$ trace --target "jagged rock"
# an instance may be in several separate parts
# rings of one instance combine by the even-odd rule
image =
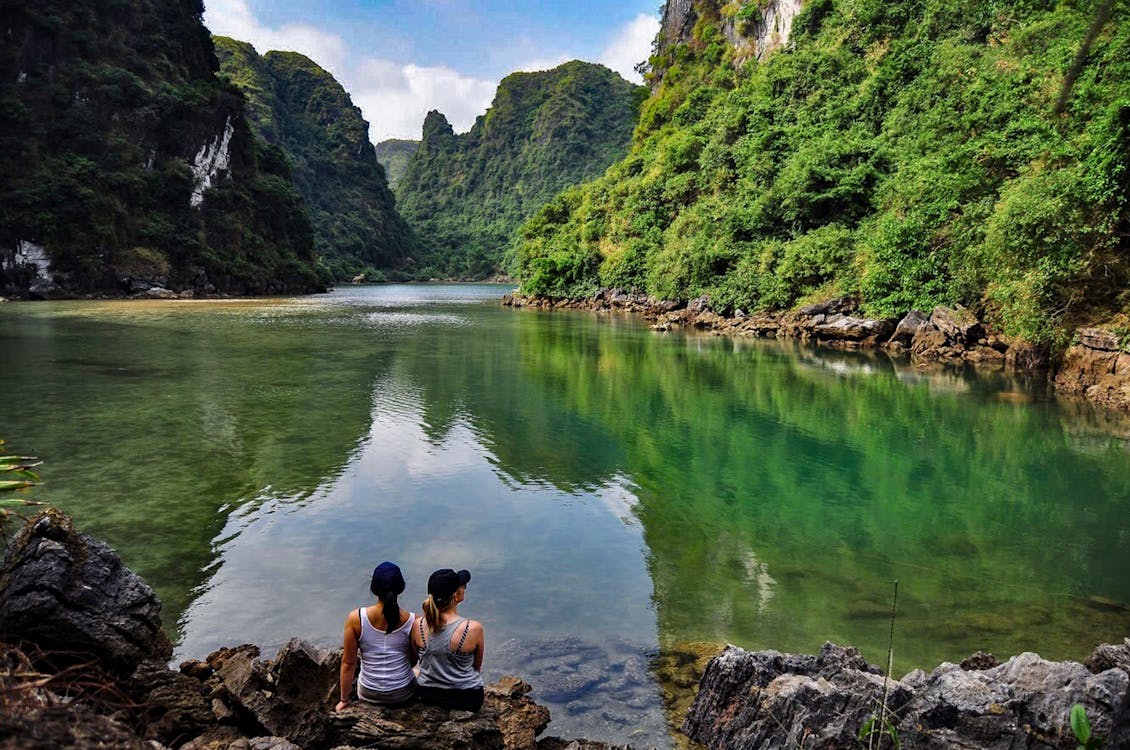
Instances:
[[[179,750],[250,750],[250,741],[234,727],[228,726],[220,726],[211,728],[200,736],[181,746]]]
[[[928,316],[923,312],[916,310],[911,310],[898,322],[889,342],[896,342],[905,346],[909,347],[913,338],[922,327],[928,323]]]
[[[104,666],[121,674],[129,674],[144,658],[168,659],[172,651],[160,621],[161,604],[149,585],[126,567],[110,547],[74,530],[67,515],[50,508],[34,516],[16,536],[0,566],[0,633],[34,642],[45,648],[88,653],[98,658]]]
[[[1122,747],[1130,743],[1130,675],[1124,665],[1130,661],[1130,639],[1120,646],[1100,646],[1090,660],[1093,669],[1114,665],[1095,674],[1078,662],[1049,662],[1032,653],[1021,654],[996,667],[978,668],[993,660],[988,654],[976,654],[967,661],[971,669],[948,663],[940,666],[928,676],[917,669],[900,681],[888,681],[887,709],[904,748],[1020,748],[1075,747],[1068,714],[1076,702],[1085,707],[1094,735],[1105,739],[1107,746]],[[775,652],[746,652],[731,646],[709,664],[683,728],[688,736],[711,747],[848,747],[881,702],[883,679],[855,653],[826,644],[819,657],[786,655]]]
[[[709,310],[710,299],[708,295],[704,295],[688,301],[686,308],[693,313],[701,313]]]
[[[1108,644],[1103,644],[1097,647],[1083,663],[1091,673],[1097,674],[1113,668],[1118,668],[1130,674],[1130,638],[1126,638],[1120,645]]]
[[[984,336],[984,330],[981,324],[973,313],[964,307],[951,308],[939,306],[932,311],[929,323],[946,336],[948,340],[956,344],[971,345]]]
[[[1104,351],[1119,351],[1123,349],[1119,338],[1114,332],[1097,328],[1081,328],[1078,332],[1079,339],[1082,346],[1092,349]]]
[[[201,681],[208,679],[215,671],[213,667],[206,662],[192,659],[183,662],[178,666],[181,673]]]
[[[222,669],[227,662],[233,658],[246,656],[249,660],[253,660],[260,655],[260,649],[253,644],[243,644],[233,648],[223,647],[213,652],[206,657],[206,665],[214,671],[218,671]]]
[[[814,327],[813,331],[819,338],[830,340],[863,341],[867,340],[876,341],[891,333],[893,326],[889,321],[883,320],[867,319],[842,315],[833,315]]]
[[[997,666],[1001,663],[993,654],[982,651],[978,651],[963,660],[960,664],[961,669],[968,671],[973,670],[986,670]]]
[[[926,685],[907,706],[899,724],[899,730],[905,747],[1041,748],[1046,746],[1073,747],[1069,716],[1072,705],[1080,702],[1086,710],[1095,736],[1114,739],[1113,729],[1126,718],[1130,675],[1115,668],[1094,676],[1077,662],[1049,662],[1032,653],[1023,653],[994,668],[982,671],[966,671],[953,664],[943,664],[931,674]]]
[[[223,657],[209,657],[209,662],[223,662],[216,672],[227,694],[235,705],[252,716],[269,734],[287,739],[305,747],[321,743],[326,736],[331,710],[336,702],[341,653],[318,648],[295,638],[287,643],[272,661],[254,660],[257,649],[244,647],[232,650]]]
[[[586,740],[567,740],[556,737],[548,737],[538,741],[537,746],[537,750],[630,750],[631,746],[627,745],[610,745],[605,743]]]
[[[882,699],[885,679],[855,649],[839,647],[827,642],[818,656],[786,654],[774,651],[749,652],[731,645],[709,663],[682,729],[687,736],[712,748],[852,747],[858,733]],[[888,681],[888,705],[896,710],[910,699],[911,691],[898,682]]]
[[[187,675],[169,670],[162,662],[149,662],[139,667],[128,682],[127,690],[140,707],[140,717],[146,728],[146,737],[168,745],[175,746],[203,732],[215,719],[210,702],[206,696],[204,686],[197,680]]]
[[[1061,392],[1085,397],[1107,407],[1124,410],[1130,409],[1130,352],[1091,347],[1081,343],[1069,347],[1063,356],[1063,361],[1055,377],[1055,386]],[[1110,342],[1099,341],[1104,347]]]
[[[283,738],[277,737],[258,737],[250,740],[249,745],[250,750],[303,750],[303,748]]]
[[[420,705],[401,708],[388,708],[356,702],[332,717],[332,737],[339,746],[390,748],[394,750],[443,750],[447,748],[529,750],[537,746],[535,738],[549,724],[549,711],[525,697],[531,688],[528,684],[514,677],[505,677],[497,683],[486,686],[484,707],[477,713],[455,711]]]
[[[854,297],[844,296],[823,301],[801,307],[797,311],[797,315],[812,317],[820,315],[848,315],[858,310],[858,302]]]
[[[537,735],[544,731],[550,721],[550,714],[548,710],[525,697],[532,689],[529,684],[514,676],[505,676],[496,683],[486,686],[485,693],[490,710],[497,710],[496,722],[502,734],[505,748],[509,750],[524,750],[535,747]]]

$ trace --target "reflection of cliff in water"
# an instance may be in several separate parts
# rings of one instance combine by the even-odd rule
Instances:
[[[372,379],[387,365],[384,352],[358,349],[333,331],[317,337],[288,325],[223,325],[223,314],[210,307],[196,315],[184,310],[177,316],[146,315],[140,305],[119,304],[111,310],[143,312],[93,319],[78,313],[92,309],[60,306],[68,314],[0,319],[0,326],[19,333],[21,356],[5,364],[4,383],[10,403],[36,405],[5,414],[4,436],[24,450],[33,450],[44,459],[46,484],[36,495],[74,514],[78,527],[118,548],[126,562],[153,586],[163,601],[166,625],[173,626],[213,558],[213,543],[233,509],[268,496],[299,502],[345,464],[370,425]],[[43,420],[39,414],[68,414],[65,420]]]
[[[1074,416],[1035,392],[1028,404],[998,394],[1026,392],[1024,382],[969,378],[966,373],[919,373],[869,355],[821,353],[791,343],[741,342],[692,335],[642,339],[611,327],[547,323],[519,327],[524,397],[558,402],[592,433],[617,446],[617,464],[573,462],[545,475],[548,482],[583,486],[614,470],[632,479],[638,491],[637,514],[644,526],[664,648],[679,640],[731,641],[751,646],[813,651],[826,638],[860,645],[877,662],[884,651],[891,581],[900,578],[899,666],[926,665],[986,647],[1007,653],[1038,648],[1050,657],[1081,656],[1098,640],[1120,637],[1130,625],[1126,511],[1130,508],[1130,465],[1122,439],[1095,431],[1081,451]],[[493,435],[501,456],[511,435]]]

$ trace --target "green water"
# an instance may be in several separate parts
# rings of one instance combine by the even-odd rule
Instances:
[[[380,286],[299,299],[262,301],[12,303],[0,306],[0,385],[6,401],[0,432],[14,449],[42,456],[47,484],[36,493],[73,514],[83,529],[110,542],[159,591],[181,658],[201,657],[217,646],[253,640],[272,650],[293,635],[333,646],[347,610],[366,602],[368,570],[385,558],[401,563],[410,585],[403,602],[417,605],[433,567],[468,567],[474,574],[465,610],[486,625],[488,678],[516,672],[531,679],[554,714],[552,733],[667,745],[665,708],[653,666],[656,656],[693,640],[812,652],[826,640],[855,644],[875,663],[884,661],[892,580],[899,579],[896,673],[988,649],[1001,656],[1032,649],[1052,658],[1083,658],[1095,644],[1130,635],[1130,422],[1083,405],[1056,403],[1042,389],[1021,381],[899,368],[883,357],[817,351],[799,344],[654,333],[631,318],[501,309],[499,286]]]

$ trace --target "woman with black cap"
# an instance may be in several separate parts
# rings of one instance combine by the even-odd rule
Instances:
[[[339,711],[348,706],[359,652],[361,668],[357,686],[358,696],[364,701],[388,705],[404,704],[414,697],[417,687],[412,667],[417,663],[417,652],[410,636],[416,616],[399,608],[396,597],[405,590],[405,582],[399,567],[390,562],[383,562],[373,571],[370,590],[379,600],[376,605],[360,608],[350,613],[345,622],[343,640],[344,646],[340,677],[340,700],[335,709]]]
[[[427,597],[422,606],[424,616],[411,631],[413,644],[419,653],[419,664],[417,697],[424,703],[451,709],[477,711],[482,706],[484,695],[481,673],[485,643],[482,625],[459,615],[456,608],[463,600],[471,574],[465,570],[441,569],[429,576]]]

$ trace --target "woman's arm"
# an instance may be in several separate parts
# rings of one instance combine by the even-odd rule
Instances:
[[[485,649],[485,635],[481,623],[472,620],[469,635],[474,638],[475,644],[474,648],[473,669],[476,671],[481,671]]]
[[[417,629],[416,625],[417,619],[412,619],[409,628],[410,637],[409,638],[409,648],[408,655],[410,666],[415,667],[419,660],[419,647],[416,642],[416,637],[415,632]]]
[[[357,665],[358,641],[358,633],[361,625],[358,611],[351,611],[345,622],[343,636],[343,652],[339,685],[341,699],[336,706],[335,711],[341,711],[349,704]]]

